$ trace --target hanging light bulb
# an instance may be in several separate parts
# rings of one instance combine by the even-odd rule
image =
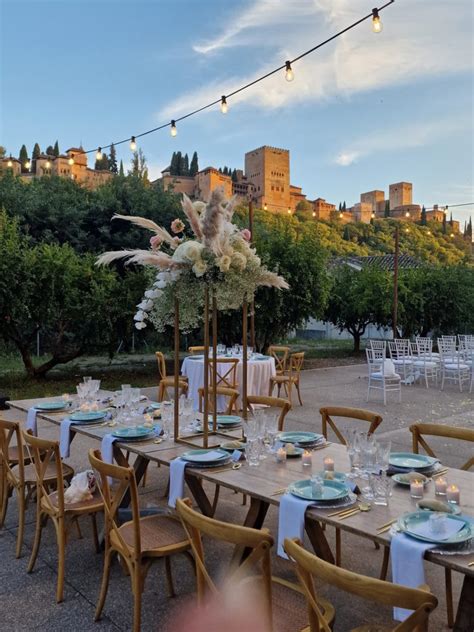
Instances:
[[[99,146],[97,151],[96,154],[96,160],[100,161],[101,159],[102,161],[103,156],[102,152],[102,148]]]
[[[287,211],[288,215],[291,215],[292,212],[290,207],[289,209],[288,207]]]
[[[177,134],[177,129],[176,124],[174,120],[171,120],[171,128],[170,132],[172,137],[175,137]]]
[[[130,149],[132,152],[136,151],[137,147],[136,140],[134,136],[132,136],[130,142]]]
[[[228,112],[228,105],[226,99],[227,98],[223,95],[221,98],[221,102],[220,106],[221,110],[222,113],[225,114]]]
[[[10,156],[8,160],[7,165],[10,169],[13,165],[13,163],[11,155]]]
[[[380,33],[383,29],[383,25],[380,19],[379,13],[377,8],[372,9],[372,28],[374,33]]]
[[[71,154],[71,155],[68,160],[68,164],[71,166],[74,165],[74,154]]]
[[[45,165],[46,169],[50,169],[51,165],[51,162],[48,160],[46,160]]]
[[[376,216],[374,212],[372,212],[371,217],[373,219],[375,219]]]
[[[431,235],[431,231],[429,229],[427,232],[428,235]]]
[[[339,214],[339,218],[342,219],[343,218],[343,214],[342,210]]]
[[[31,167],[31,161],[28,159],[27,159],[24,164],[24,166],[28,171]]]
[[[287,60],[285,63],[286,66],[285,77],[288,82],[290,82],[294,80],[294,73],[292,69],[290,61]]]
[[[454,233],[451,233],[450,236],[452,238],[454,238],[455,234],[454,236]]]
[[[268,209],[267,202],[266,204],[265,202],[263,208],[266,212]]]
[[[316,217],[316,213],[314,210],[312,213],[312,217],[315,218]]]
[[[405,217],[408,218],[410,217],[410,212],[408,211],[405,213]]]

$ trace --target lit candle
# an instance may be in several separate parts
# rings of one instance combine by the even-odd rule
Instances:
[[[324,470],[327,471],[334,471],[334,460],[330,457],[326,457],[323,461]]]
[[[447,487],[446,493],[447,501],[456,504],[460,505],[460,491],[457,485],[452,484]]]
[[[435,494],[438,495],[446,495],[447,487],[447,482],[446,478],[442,477],[438,477],[440,478],[435,479]]]
[[[422,498],[424,494],[424,486],[422,481],[418,480],[413,480],[410,484],[410,493],[411,497],[416,498]]]
[[[302,457],[302,460],[303,466],[312,466],[312,455],[311,451],[307,450],[304,450]]]
[[[287,453],[285,449],[281,447],[281,448],[278,449],[276,453],[276,458],[277,462],[282,462],[286,461],[287,455]]]

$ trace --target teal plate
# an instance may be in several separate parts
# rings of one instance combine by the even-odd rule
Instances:
[[[221,427],[230,426],[236,426],[241,425],[241,419],[239,416],[225,415],[217,415],[217,422],[218,426],[223,426]]]
[[[146,428],[142,426],[137,426],[135,427],[130,427],[118,429],[112,432],[112,434],[114,437],[126,440],[140,440],[148,438],[154,434],[154,428]]]
[[[322,439],[323,439],[323,435],[312,432],[298,431],[290,431],[286,432],[282,432],[278,435],[277,439],[285,443],[298,443],[302,444],[309,443],[314,443]]]
[[[463,528],[450,538],[443,540],[435,537],[431,538],[419,535],[412,531],[417,526],[428,521],[432,512],[419,510],[419,511],[404,515],[398,520],[397,525],[399,529],[407,535],[421,541],[442,545],[453,545],[460,544],[469,540],[474,536],[474,527],[466,520],[459,516],[449,514],[449,519],[460,521],[464,524]]]
[[[294,446],[294,448],[293,452],[288,452],[287,450],[287,458],[297,458],[301,457],[304,451],[304,449],[299,447]]]
[[[78,411],[70,415],[70,419],[75,422],[84,422],[84,423],[102,420],[106,417],[107,413],[106,411],[98,411],[88,412]]]
[[[229,454],[225,450],[217,449],[194,449],[196,450],[191,450],[181,455],[181,458],[186,461],[193,463],[200,463],[198,464],[207,463],[205,464],[217,463],[222,460],[226,460],[229,458]],[[219,457],[212,458],[212,456],[208,461],[205,457],[206,453],[220,453]]]
[[[65,408],[68,404],[64,401],[63,400],[59,401],[55,401],[39,403],[40,404],[35,405],[35,408],[40,411],[46,411],[61,410]]]
[[[336,481],[324,480],[321,493],[313,494],[310,478],[291,483],[287,490],[293,495],[307,500],[324,501],[328,501],[339,500],[346,497],[349,493],[347,486],[343,483]]]
[[[244,451],[245,449],[245,443],[241,441],[231,441],[223,443],[222,443],[220,447],[221,449],[231,453],[235,450]]]
[[[333,476],[333,478],[328,478],[326,479],[326,472],[324,471],[320,471],[315,473],[318,475],[324,480],[333,480],[340,483],[345,484],[346,484],[347,479],[346,474],[345,474],[341,472],[332,472]]]
[[[439,462],[439,459],[419,454],[400,452],[395,452],[390,454],[389,464],[395,467],[415,469],[422,469],[429,468]]]

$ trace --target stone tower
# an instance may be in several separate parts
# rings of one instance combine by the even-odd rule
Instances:
[[[262,208],[266,205],[269,211],[287,213],[290,206],[290,177],[289,150],[282,149],[269,146],[264,146],[245,153],[245,175],[247,179],[254,186],[254,198],[258,206]]]

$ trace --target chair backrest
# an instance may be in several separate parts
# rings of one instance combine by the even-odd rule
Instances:
[[[390,357],[393,359],[403,359],[411,357],[411,344],[409,339],[396,339],[388,342],[388,344]]]
[[[460,349],[467,350],[474,350],[474,335],[466,335],[458,334],[459,344]]]
[[[188,352],[193,355],[195,354],[199,354],[204,353],[205,349],[205,347],[203,346],[191,346],[188,348]]]
[[[61,458],[60,455],[59,442],[43,439],[33,436],[32,430],[22,431],[23,440],[31,456],[34,466],[36,478],[37,500],[38,505],[43,497],[49,513],[54,514],[59,518],[64,518],[64,483]],[[57,494],[56,499],[56,504],[54,504],[49,497],[50,491],[44,480],[46,476],[50,477],[50,473],[47,475],[48,466],[53,466],[57,483],[56,490]]]
[[[303,366],[305,354],[305,352],[295,352],[290,355],[289,364],[289,368],[288,372],[290,376],[294,377],[294,376],[299,374]]]
[[[313,580],[313,576],[324,584],[329,584],[343,591],[370,601],[388,606],[405,608],[414,611],[401,623],[394,625],[393,632],[409,632],[427,630],[428,617],[438,604],[436,597],[426,590],[418,588],[410,588],[378,579],[364,576],[336,566],[321,559],[304,549],[301,542],[297,540],[286,539],[284,545],[285,550],[296,567],[296,573],[303,589],[308,606],[311,632],[331,632],[331,628],[325,620],[320,606]]]
[[[24,485],[24,471],[23,444],[21,434],[20,423],[6,420],[0,419],[0,467],[3,471],[3,474],[10,483],[16,487]],[[12,463],[10,449],[13,443],[16,444],[18,451],[18,463]],[[17,464],[18,466],[13,472],[12,467]],[[3,480],[0,480],[0,485],[3,485]]]
[[[437,343],[440,354],[445,355],[451,355],[453,358],[456,354],[456,338],[451,336],[447,337],[442,337],[437,339]]]
[[[161,380],[167,377],[166,372],[166,366],[165,357],[163,353],[158,351],[155,354],[157,360],[158,366],[159,380]]]
[[[263,406],[267,406],[271,408],[279,408],[280,412],[278,420],[278,430],[283,432],[285,418],[291,407],[291,405],[289,401],[283,398],[269,396],[247,395],[247,400],[250,410],[253,410],[253,406],[259,405]]]
[[[272,345],[268,347],[268,352],[275,360],[275,365],[277,373],[282,373],[286,370],[287,362],[290,351],[290,347],[285,346]]]
[[[347,442],[334,421],[332,417],[340,417],[348,419],[364,421],[370,424],[368,434],[374,433],[378,426],[382,423],[383,419],[381,415],[364,409],[341,407],[321,407],[320,412],[322,419],[322,433],[327,440],[328,436],[328,425],[333,430],[342,445],[347,445]]]
[[[383,351],[384,351],[384,355],[385,353],[387,344],[385,340],[374,340],[370,339],[369,341],[370,349],[374,350]]]
[[[433,342],[431,338],[423,337],[416,337],[415,342],[416,349],[418,357],[419,356],[427,355],[431,356],[433,346]]]
[[[235,389],[237,386],[237,369],[239,362],[238,358],[217,358],[217,362],[215,358],[209,358],[210,376],[210,385],[211,387],[215,386]],[[214,385],[214,365],[216,368],[216,381]]]
[[[366,357],[368,365],[369,373],[376,372],[374,371],[380,372],[384,374],[385,367],[385,363],[386,355],[385,350],[375,349],[366,348]]]
[[[230,416],[236,407],[236,402],[239,396],[239,391],[236,389],[226,387],[222,387],[218,386],[215,390],[217,396],[223,396],[228,398],[227,403],[227,407],[225,413]],[[213,410],[213,406],[214,388],[209,386],[208,396],[209,394],[209,400],[210,410]],[[202,412],[202,410],[199,411]]]
[[[468,441],[474,443],[474,429],[462,427],[455,427],[438,424],[424,423],[410,425],[409,429],[412,434],[413,453],[419,453],[419,446],[421,445],[428,455],[436,458],[436,455],[428,444],[424,436],[435,436],[464,441]],[[468,470],[474,466],[474,457],[472,457],[459,469]]]
[[[110,543],[110,535],[114,533],[114,539],[123,553],[123,558],[138,560],[141,554],[140,520],[137,485],[133,468],[110,464],[103,461],[100,449],[89,449],[89,460],[92,467],[97,473],[98,488],[104,504],[104,517],[106,544]],[[128,490],[130,494],[130,503],[133,527],[133,546],[126,543],[121,534],[117,522],[117,515],[122,499]]]
[[[205,516],[193,510],[189,499],[177,499],[176,504],[176,509],[190,541],[196,564],[197,590],[198,602],[202,603],[207,591],[218,594],[219,590],[210,576],[206,566],[202,538],[203,534],[212,539],[238,546],[224,577],[226,581],[238,582],[247,579],[252,568],[260,566],[259,573],[263,585],[269,617],[271,621],[271,566],[270,551],[274,541],[267,528],[255,529],[224,522]],[[242,548],[251,549],[250,554],[241,562],[241,556]],[[240,554],[236,553],[240,548]]]

